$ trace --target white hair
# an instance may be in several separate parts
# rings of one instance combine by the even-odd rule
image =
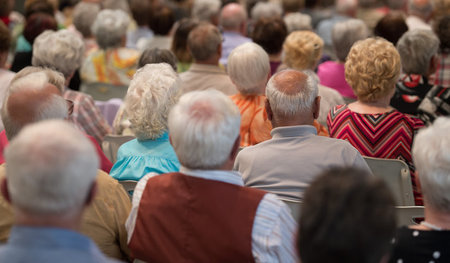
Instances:
[[[216,90],[209,89],[202,91],[195,91],[184,94],[170,112],[169,119],[169,128],[172,145],[181,164],[186,167],[192,169],[214,169],[218,168],[225,163],[231,152],[233,146],[239,135],[240,127],[240,114],[239,110],[232,100],[221,92]]]
[[[450,158],[450,138],[449,134],[450,126],[450,118],[446,117],[442,117],[435,120],[431,126],[420,130],[414,141],[412,152],[414,161],[419,177],[422,191],[429,205],[435,209],[450,213]]]
[[[312,17],[306,14],[302,14],[298,12],[295,13],[290,13],[286,15],[283,19],[286,25],[289,34],[290,33],[294,31],[305,30],[312,30],[311,18]]]
[[[270,63],[268,54],[258,45],[254,43],[245,43],[233,49],[228,58],[227,72],[231,80],[236,86],[240,93],[245,94],[257,94],[262,90],[266,84],[268,75],[270,72]]]
[[[126,34],[130,20],[129,15],[125,12],[121,10],[114,10],[106,9],[99,12],[91,28],[92,32],[96,39],[100,47],[104,49],[118,47],[122,45],[122,39]]]
[[[335,24],[332,30],[332,41],[336,56],[340,61],[344,62],[351,48],[356,41],[366,39],[370,33],[368,28],[362,20],[358,19],[347,19],[349,20],[342,21]]]
[[[52,31],[48,30],[39,35],[35,40],[33,46],[32,65],[49,68],[61,72],[66,79],[73,74],[81,65],[84,52],[84,44],[81,38],[67,30]]]
[[[1,112],[2,119],[7,137],[10,140],[15,137],[26,124],[21,120],[15,120],[11,115],[10,110],[18,110],[9,107],[9,97],[14,94],[26,91],[38,91],[44,89],[49,83],[48,73],[44,70],[39,72],[33,72],[15,80],[11,84],[5,96]],[[50,119],[64,119],[68,117],[67,103],[62,97],[52,93],[46,101],[40,101],[40,103],[34,111],[34,115],[30,119],[32,123]],[[19,108],[19,105],[15,106]]]
[[[169,112],[178,99],[180,91],[180,80],[177,74],[169,64],[163,63],[158,64],[148,64],[137,71],[132,79],[125,98],[125,110],[132,125],[131,128],[139,140],[155,139],[159,137],[168,130],[167,124],[167,120]]]
[[[43,215],[70,213],[83,207],[91,187],[95,179],[99,163],[96,152],[91,142],[79,131],[67,122],[59,120],[44,121],[25,127],[14,140],[12,140],[5,153],[7,183],[12,203],[16,207],[28,213]]]
[[[219,0],[195,0],[193,4],[192,11],[192,17],[199,19],[201,21],[210,21],[212,16],[217,15],[218,15],[221,7],[221,1]]]
[[[440,42],[437,36],[433,32],[429,30],[419,29],[414,29],[403,34],[401,38],[398,41],[396,46],[401,58],[403,72],[407,74],[419,74],[425,76],[427,75],[432,57],[437,54],[439,48]]]
[[[276,114],[291,115],[289,116],[295,115],[301,112],[305,112],[312,109],[313,103],[318,94],[318,81],[310,71],[302,71],[307,77],[304,87],[297,88],[298,92],[294,94],[287,94],[282,91],[285,87],[282,87],[278,82],[285,81],[282,75],[290,71],[295,72],[299,72],[292,69],[288,69],[277,73],[271,77],[266,87],[266,96],[269,101],[272,111]],[[303,82],[296,82],[293,80],[287,85],[295,86],[304,85]]]
[[[255,21],[256,21],[262,18],[282,17],[283,11],[282,7],[280,3],[270,2],[259,2],[252,8],[251,13],[251,18]]]
[[[85,38],[92,36],[91,27],[97,16],[100,11],[100,5],[96,3],[84,2],[79,2],[75,7],[73,13],[73,23],[76,28]]]
[[[342,14],[347,14],[352,11],[356,11],[356,10],[358,6],[358,1],[356,0],[336,0],[335,4],[336,12]],[[397,1],[399,0],[394,0]]]

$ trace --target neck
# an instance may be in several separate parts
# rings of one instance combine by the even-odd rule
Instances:
[[[292,116],[273,116],[272,120],[271,121],[273,128],[282,127],[296,126],[303,125],[313,125],[314,121],[314,120],[313,116],[308,117],[303,114],[302,115]]]
[[[219,58],[213,57],[214,58],[210,58],[205,60],[196,60],[195,63],[205,65],[211,65],[218,66],[219,62]]]
[[[426,200],[425,202],[425,208],[426,206],[425,213],[425,220],[426,222],[442,229],[443,230],[450,230],[450,213],[441,211],[440,209],[436,209],[429,205],[428,206]]]
[[[15,223],[16,225],[36,227],[51,227],[67,229],[75,231],[79,231],[82,213],[80,212],[72,212],[67,214],[55,215],[40,215],[32,214],[25,212],[15,208]]]
[[[273,62],[281,62],[281,50],[279,53],[273,54],[269,54],[269,60]]]
[[[355,112],[369,114],[374,114],[387,112],[393,109],[390,106],[390,96],[386,97],[386,98],[379,100],[375,102],[365,102],[359,101],[359,100],[353,103],[349,104],[349,109]]]

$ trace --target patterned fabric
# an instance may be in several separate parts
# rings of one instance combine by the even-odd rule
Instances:
[[[446,88],[450,88],[450,49],[449,51],[438,54],[437,61],[437,68],[436,72],[432,77],[435,85],[441,86]]]
[[[394,110],[385,113],[375,114],[362,114],[351,111],[347,105],[340,105],[331,110],[327,119],[329,131],[331,137],[345,140],[352,144],[363,156],[391,159],[399,159],[404,161],[410,166],[413,187],[416,205],[422,205],[422,198],[416,187],[414,177],[414,166],[412,162],[411,149],[415,132],[424,125],[420,119],[409,116]]]
[[[419,106],[419,116],[427,125],[432,123],[437,117],[442,116],[450,116],[450,88],[446,88],[438,86],[434,86],[428,93],[425,98]]]
[[[390,102],[391,106],[395,108],[400,112],[415,115],[417,114],[417,110],[420,104],[425,96],[432,87],[429,83],[427,78],[423,76],[413,74],[409,75],[403,74],[400,78],[399,82],[397,82],[396,87],[395,93]]]

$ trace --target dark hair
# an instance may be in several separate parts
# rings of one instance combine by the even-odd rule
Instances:
[[[36,13],[27,18],[26,25],[25,25],[23,33],[25,39],[31,44],[33,44],[35,39],[43,32],[46,30],[57,30],[57,23],[54,17],[45,13]]]
[[[162,7],[157,8],[153,14],[150,18],[150,22],[149,25],[156,35],[167,35],[170,31],[172,27],[175,22],[175,18],[174,13],[169,7],[165,6],[160,6]]]
[[[32,15],[36,13],[45,13],[49,15],[54,16],[54,12],[55,12],[54,8],[52,4],[46,0],[31,0],[25,2],[25,7],[24,5],[25,11],[24,10],[25,16],[26,19]]]
[[[288,33],[286,25],[282,19],[274,17],[272,18],[261,18],[254,24],[254,28],[251,37],[255,43],[259,45],[269,54],[277,54],[282,50],[282,46],[285,39]]]
[[[0,22],[0,53],[7,52],[9,52],[10,47],[11,43],[11,34],[7,26],[1,21]]]
[[[150,0],[130,0],[129,2],[132,15],[137,24],[137,25],[141,26],[148,25],[149,23],[149,19],[152,15],[152,6]]]
[[[192,62],[192,57],[187,47],[187,42],[188,36],[192,29],[193,29],[199,24],[198,20],[190,18],[184,18],[178,22],[178,26],[176,28],[174,35],[172,39],[171,47],[171,51],[176,55],[177,59],[181,62],[188,62],[188,63]]]
[[[153,48],[149,49],[144,50],[139,59],[138,66],[138,68],[144,67],[146,64],[165,63],[169,64],[174,70],[176,73],[177,71],[177,59],[175,55],[169,50],[165,49]]]
[[[436,20],[436,25],[434,30],[440,41],[440,46],[441,50],[449,50],[450,48],[450,15],[448,15],[441,17],[437,22]]]
[[[408,31],[408,27],[405,21],[404,14],[399,11],[392,11],[384,16],[376,25],[374,29],[374,35],[384,38],[395,45],[404,33]]]
[[[392,239],[396,230],[394,200],[390,191],[384,182],[380,179],[372,176],[361,170],[350,168],[335,168],[321,174],[310,186],[305,193],[299,223],[298,248],[302,263],[344,262],[349,263],[378,263],[389,251]]]
[[[12,11],[13,7],[11,4],[11,1],[7,0],[0,0],[0,16],[5,17],[9,16],[10,12]]]

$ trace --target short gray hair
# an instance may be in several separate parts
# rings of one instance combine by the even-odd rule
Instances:
[[[148,64],[137,71],[132,79],[125,98],[125,110],[132,125],[131,128],[139,140],[155,139],[159,137],[168,130],[167,123],[168,114],[173,105],[177,102],[179,96],[180,86],[180,81],[178,76],[171,66],[165,63],[158,64]]]
[[[318,94],[318,82],[309,71],[305,71],[301,72],[293,69],[288,69],[277,73],[270,78],[266,88],[266,96],[270,104],[270,106],[274,114],[279,114],[292,116],[312,109],[313,103]],[[293,94],[287,94],[281,90],[285,90],[287,85],[294,86],[297,92]],[[298,76],[294,78],[283,76],[286,74],[292,75],[294,74]],[[301,80],[301,75],[306,75],[306,81]]]
[[[33,46],[32,65],[49,68],[61,72],[66,79],[73,74],[81,65],[84,52],[84,44],[81,38],[67,30],[60,30],[58,31],[45,31],[36,38]]]
[[[194,0],[194,1],[192,9],[192,17],[195,18],[199,19],[201,21],[211,21],[211,17],[219,14],[221,6],[221,1],[219,0]]]
[[[420,0],[420,4],[418,0],[409,0],[408,5],[408,12],[411,14],[415,14],[424,17],[430,17],[433,11],[433,3],[431,0],[421,1]]]
[[[126,36],[127,29],[130,22],[130,18],[128,14],[121,10],[112,10],[106,9],[99,12],[91,28],[92,32],[96,39],[99,46],[103,49],[118,47],[121,45],[123,36]]]
[[[239,110],[232,100],[221,92],[216,90],[209,89],[202,91],[195,91],[184,94],[173,108],[169,116],[169,127],[172,144],[179,160],[182,165],[191,169],[214,169],[218,168],[225,163],[231,152],[233,146],[239,135],[240,127],[240,114]]]
[[[237,28],[243,23],[247,20],[247,14],[244,9],[242,5],[235,3],[229,3],[222,8],[219,19],[219,23],[222,28],[226,30],[236,29]],[[234,9],[232,13],[230,9]]]
[[[419,74],[425,76],[427,75],[432,57],[437,54],[439,47],[440,42],[436,35],[432,31],[428,30],[418,29],[408,31],[398,40],[397,45],[397,49],[400,55],[403,69],[403,72],[407,74]]]
[[[255,21],[256,21],[262,18],[281,17],[282,17],[283,13],[283,11],[282,7],[279,3],[269,2],[259,2],[252,8],[251,13],[251,18]]]
[[[344,21],[336,23],[332,30],[332,41],[335,53],[337,57],[340,61],[344,62],[350,50],[354,43],[360,40],[366,39],[369,35],[369,30],[365,23],[359,19],[349,19]]]
[[[54,120],[52,121],[45,121],[25,127],[7,148],[5,156],[7,185],[13,205],[23,211],[28,213],[40,215],[68,214],[81,210],[85,203],[89,192],[95,180],[99,163],[96,152],[91,142],[79,131],[73,126],[63,120]]]
[[[233,49],[228,58],[228,62],[227,69],[229,77],[236,86],[240,93],[245,94],[257,94],[264,90],[270,70],[270,66],[269,57],[265,51],[258,45],[254,43],[245,43]]]
[[[73,14],[73,23],[77,30],[86,38],[92,36],[91,27],[100,11],[100,5],[96,3],[84,2],[82,1],[77,4],[74,9]]]
[[[450,138],[447,133],[450,129],[450,118],[446,117],[442,117],[435,120],[431,126],[420,130],[418,134],[415,138],[412,151],[414,160],[418,173],[422,190],[428,205],[435,209],[449,213],[450,211],[450,158]]]
[[[215,26],[209,23],[203,22],[205,23],[201,23],[190,32],[188,36],[188,47],[194,59],[198,61],[205,60],[216,54],[218,49],[222,42],[222,37],[219,29]]]
[[[306,14],[302,14],[298,12],[294,13],[290,13],[286,15],[283,19],[287,27],[288,33],[290,33],[294,31],[303,30],[312,30],[311,18],[310,16]]]

